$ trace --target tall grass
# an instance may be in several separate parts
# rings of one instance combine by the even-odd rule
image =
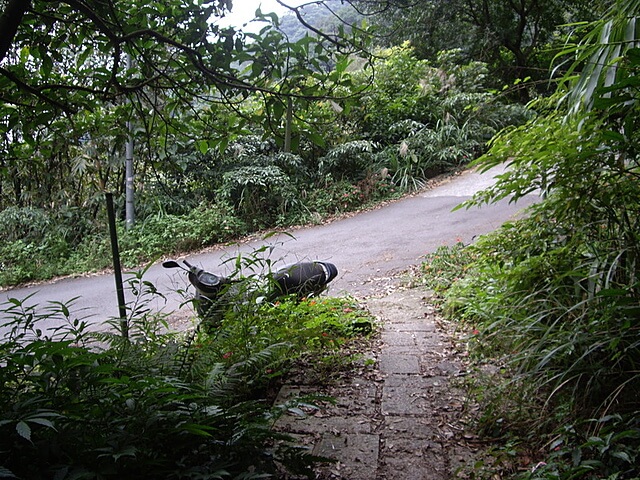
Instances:
[[[481,362],[489,362],[503,367],[502,374],[494,375],[488,384],[481,382],[473,388],[484,405],[483,414],[478,417],[480,430],[494,438],[518,438],[524,443],[522,457],[544,459],[546,465],[537,469],[533,478],[594,478],[614,474],[619,478],[637,477],[637,449],[640,444],[640,304],[637,257],[638,251],[637,235],[621,227],[635,222],[627,204],[610,210],[608,220],[584,223],[574,216],[571,221],[558,215],[556,199],[552,198],[531,210],[527,218],[506,225],[469,246],[448,248],[430,255],[424,266],[425,282],[444,296],[443,310],[465,330],[472,357]],[[593,197],[583,203],[595,206],[610,195],[603,191],[599,199]],[[606,223],[613,218],[622,218],[624,222]]]

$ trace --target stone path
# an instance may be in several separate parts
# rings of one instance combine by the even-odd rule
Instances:
[[[310,446],[314,454],[331,458],[337,461],[321,467],[316,474],[318,479],[377,480],[442,480],[455,477],[459,466],[473,457],[474,451],[465,444],[466,435],[460,419],[465,408],[463,391],[455,386],[456,380],[464,374],[463,367],[447,336],[438,326],[435,310],[423,300],[424,291],[420,289],[398,289],[384,297],[366,299],[365,306],[379,319],[380,337],[369,356],[376,363],[368,369],[364,368],[352,378],[323,392],[335,398],[335,405],[327,404],[304,415],[287,415],[278,422],[277,428],[297,436],[301,442]],[[283,387],[277,401],[282,402],[299,395],[318,392],[313,386],[289,385]]]

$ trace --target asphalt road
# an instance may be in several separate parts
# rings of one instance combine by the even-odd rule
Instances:
[[[319,226],[297,229],[288,233],[220,248],[188,256],[189,261],[215,273],[223,273],[229,270],[229,261],[241,253],[248,254],[265,245],[269,246],[270,258],[276,268],[298,260],[321,260],[333,262],[339,270],[339,275],[330,286],[329,295],[348,293],[357,297],[371,293],[379,279],[389,277],[421,262],[423,256],[442,245],[451,245],[458,241],[471,242],[475,236],[494,230],[525,207],[536,201],[537,197],[531,196],[513,204],[507,200],[480,208],[452,210],[456,205],[469,198],[477,191],[493,183],[495,175],[501,173],[499,168],[481,175],[472,171],[467,171],[432,189],[377,209]],[[113,274],[102,274],[88,277],[67,278],[34,287],[13,289],[0,292],[0,304],[9,298],[23,299],[32,294],[27,304],[37,304],[40,308],[54,302],[66,302],[78,296],[72,309],[78,317],[87,317],[98,325],[119,315]],[[153,308],[174,311],[184,299],[175,291],[187,287],[185,275],[177,270],[167,270],[159,264],[151,266],[143,278],[154,284],[167,300],[154,302]],[[0,336],[7,331],[0,326]],[[8,320],[0,317],[2,325]]]

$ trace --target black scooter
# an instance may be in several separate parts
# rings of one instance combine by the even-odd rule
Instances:
[[[300,298],[320,295],[337,275],[338,271],[335,265],[327,262],[313,261],[309,262],[298,262],[280,269],[270,275],[263,277],[264,285],[263,291],[253,291],[250,296],[271,302],[285,296],[294,295]],[[194,303],[199,316],[213,326],[218,325],[227,309],[240,298],[248,295],[243,295],[240,286],[244,279],[237,279],[216,275],[182,260],[184,266],[173,260],[163,262],[163,268],[179,268],[187,272],[189,281],[195,288]]]

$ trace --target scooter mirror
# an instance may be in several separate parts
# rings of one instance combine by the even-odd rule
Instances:
[[[163,261],[162,266],[165,268],[182,268],[180,264],[173,260],[169,260],[164,262]]]

